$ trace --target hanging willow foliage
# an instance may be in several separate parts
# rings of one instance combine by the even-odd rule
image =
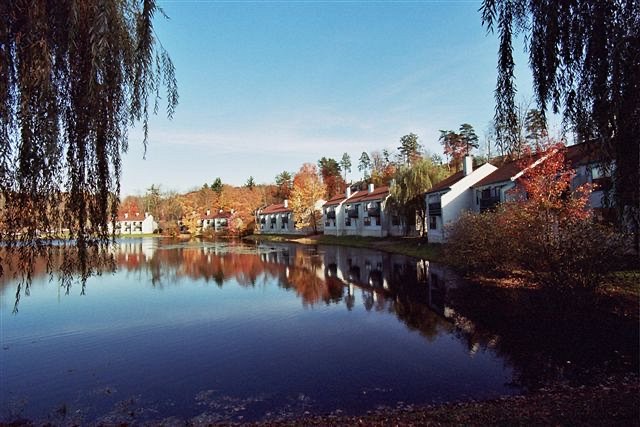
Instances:
[[[71,239],[64,244],[74,246],[76,253],[71,261],[64,263],[64,278],[76,273],[83,281],[93,272],[92,261],[99,253],[106,252],[111,238],[109,224],[115,222],[120,188],[121,156],[127,149],[127,128],[137,122],[142,122],[146,150],[149,109],[157,113],[161,90],[166,90],[167,113],[171,118],[178,101],[174,67],[167,53],[155,39],[152,21],[155,13],[160,11],[153,0],[2,0],[0,4],[0,227],[4,256],[9,254],[28,283],[35,257],[48,257],[59,233],[68,230]]]
[[[515,141],[517,137],[508,132],[514,129],[515,106],[514,97],[516,92],[513,73],[512,38],[523,34],[533,75],[535,92],[539,109],[544,115],[549,105],[555,113],[562,111],[567,125],[576,133],[580,142],[596,141],[599,149],[597,154],[614,175],[614,201],[623,223],[632,226],[637,236],[640,219],[640,153],[640,0],[484,0],[481,9],[483,23],[491,31],[497,26],[500,40],[498,67],[498,82],[495,94],[497,103],[495,117],[503,142]]]

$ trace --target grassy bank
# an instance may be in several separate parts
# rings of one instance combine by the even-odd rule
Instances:
[[[302,244],[348,246],[346,247],[366,248],[405,255],[432,261],[437,261],[441,260],[441,245],[428,243],[425,239],[417,237],[388,237],[384,238],[353,236],[337,236],[323,235],[303,236],[281,235],[253,235],[245,237],[246,240],[258,242],[288,242]]]

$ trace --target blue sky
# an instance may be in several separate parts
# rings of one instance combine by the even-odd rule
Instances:
[[[220,177],[225,184],[243,185],[250,175],[259,183],[271,183],[281,171],[296,172],[305,161],[315,163],[322,156],[340,159],[346,151],[354,164],[349,178],[358,179],[357,160],[364,151],[398,148],[400,137],[414,131],[425,148],[440,155],[439,129],[456,129],[465,121],[473,125],[481,140],[493,115],[498,41],[481,26],[478,1],[335,1],[331,2],[297,1],[236,2],[231,1],[158,0],[170,20],[156,17],[156,34],[175,62],[181,101],[171,122],[162,114],[152,119],[147,154],[144,160],[139,125],[130,132],[129,150],[123,160],[122,195],[141,194],[154,183],[165,190],[187,191]],[[515,46],[519,95],[522,100],[531,98],[531,80],[521,44]]]

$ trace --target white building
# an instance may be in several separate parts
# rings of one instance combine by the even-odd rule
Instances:
[[[589,208],[593,209],[596,216],[602,218],[612,214],[611,209],[604,206],[605,193],[611,189],[611,179],[604,174],[590,144],[579,144],[567,147],[565,155],[565,161],[567,166],[575,170],[575,174],[572,179],[571,186],[573,191],[582,184],[589,183],[593,185],[593,190],[589,198]],[[522,159],[514,160],[505,163],[492,173],[475,184],[475,211],[480,212],[490,209],[503,202],[513,200],[515,196],[517,185],[517,180],[529,169],[545,161],[548,156],[542,156],[532,161],[531,165],[526,168],[522,168]]]
[[[211,230],[217,233],[224,231],[228,229],[229,221],[233,213],[233,209],[231,212],[226,212],[221,209],[214,213],[212,213],[209,209],[199,218],[198,229],[199,232],[204,232],[208,230]]]
[[[145,213],[143,217],[139,212],[120,212],[115,222],[115,234],[152,234],[158,230],[158,225],[151,214]],[[111,232],[111,224],[109,224],[109,229]]]
[[[303,235],[313,233],[314,230],[310,226],[299,229],[295,227],[295,219],[293,211],[289,206],[288,200],[284,200],[282,204],[273,204],[260,209],[257,214],[257,229],[260,233],[267,234],[296,234]],[[317,200],[314,206],[314,211],[319,211],[325,202],[324,200]],[[315,231],[322,231],[322,222],[319,220]]]
[[[468,156],[464,160],[462,170],[440,182],[425,194],[427,207],[428,231],[428,238],[430,242],[441,243],[446,241],[446,226],[458,219],[463,211],[473,211],[475,206],[473,186],[477,183],[498,169],[488,162],[473,171],[472,157]]]
[[[337,196],[324,203],[323,210],[324,233],[330,235],[350,235],[374,237],[384,237],[392,235],[402,235],[403,231],[399,219],[391,214],[388,204],[390,190],[387,185],[375,189],[373,184],[369,184],[367,189],[354,192],[347,188],[345,195]]]

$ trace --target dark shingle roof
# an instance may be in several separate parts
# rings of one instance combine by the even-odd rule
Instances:
[[[472,186],[474,187],[478,187],[497,183],[502,182],[509,181],[522,170],[519,159],[507,162],[481,180]]]
[[[464,171],[459,171],[441,181],[434,186],[425,193],[427,194],[437,192],[449,189],[452,185],[459,181],[464,177]]]

